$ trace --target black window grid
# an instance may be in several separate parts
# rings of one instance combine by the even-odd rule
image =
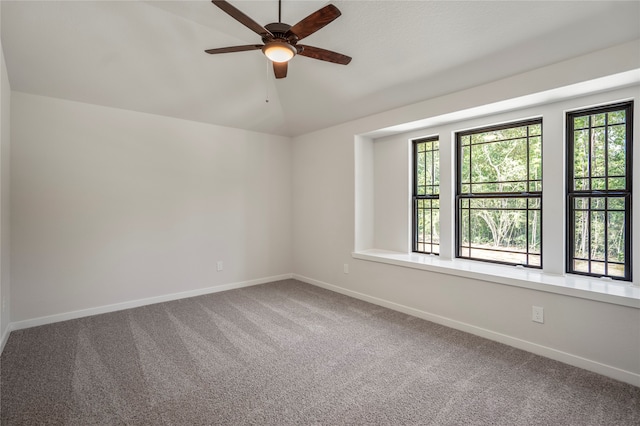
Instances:
[[[566,272],[574,274],[599,277],[607,277],[618,280],[631,281],[632,237],[631,204],[632,187],[633,101],[568,112],[566,116],[567,154],[567,179]],[[605,146],[603,162],[604,174],[594,175],[592,144],[587,145],[588,153],[587,176],[575,177],[575,131],[589,131],[589,141],[598,128],[604,132],[603,138]],[[625,129],[625,175],[609,174],[609,132],[612,126],[619,126],[623,124]],[[624,261],[610,260],[609,233],[611,212],[622,212],[624,216]],[[601,211],[604,223],[603,242],[603,256],[598,256],[592,252],[592,219]],[[576,244],[578,239],[575,230],[577,214],[586,215],[586,246],[587,256],[576,256]],[[609,123],[609,113],[625,111],[625,122]],[[625,185],[624,189],[610,187],[611,179],[624,179]],[[587,126],[575,127],[575,118],[586,117]],[[576,180],[586,180],[588,189],[576,189],[575,184]],[[624,200],[622,208],[610,208],[612,200]],[[604,188],[594,189],[594,180],[603,180]],[[603,115],[604,123],[593,123],[596,115]],[[604,200],[604,207],[594,207],[594,200]],[[575,207],[580,199],[589,201],[582,203],[582,207]],[[584,236],[580,241],[585,241]]]
[[[439,147],[434,146],[440,139],[437,136],[413,140],[413,195],[412,236],[412,252],[439,255],[439,240],[434,242],[434,236],[440,231],[436,228],[435,221],[435,215],[439,215],[439,178],[437,175],[436,168],[438,160],[436,157],[438,153]],[[425,158],[428,158],[431,165],[429,180],[426,175],[427,168],[423,168],[424,175],[422,181],[425,185],[418,185],[419,181],[419,153],[425,153]],[[425,224],[429,223],[429,228],[428,232],[419,233],[419,223]],[[423,146],[431,141],[431,149],[420,149]],[[427,185],[426,182],[432,182]]]
[[[542,175],[532,180],[531,167],[531,138],[540,138],[540,156],[542,152],[542,119],[527,120],[486,127],[456,133],[457,148],[456,211],[456,257],[493,263],[512,265],[518,265],[542,269]],[[473,246],[471,234],[472,230],[471,200],[486,200],[488,199],[519,200],[526,200],[526,208],[482,208],[488,211],[502,210],[507,211],[523,211],[525,215],[525,250],[511,250]],[[526,179],[473,182],[473,147],[499,142],[503,142],[526,139]],[[475,135],[509,129],[513,129],[526,126],[526,135],[482,142],[472,143],[470,138],[467,144],[463,143],[463,138]],[[474,192],[474,186],[492,184],[521,183],[527,190],[519,191],[497,192]],[[462,171],[463,147],[469,147],[469,156],[468,181],[463,181]],[[538,229],[534,232],[530,227],[532,212],[538,212]],[[499,253],[498,259],[474,256],[472,252]],[[531,245],[532,234],[539,235],[539,251],[532,250]],[[463,245],[463,218],[467,220],[466,229],[466,237],[467,245]],[[531,126],[540,126],[539,133],[531,134]],[[521,257],[525,261],[504,260],[509,257]],[[463,186],[469,190],[463,192]],[[468,214],[463,214],[466,209]],[[468,207],[464,205],[466,200]]]

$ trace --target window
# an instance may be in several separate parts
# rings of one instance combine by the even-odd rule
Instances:
[[[638,152],[632,152],[632,131],[638,133],[637,114],[633,114],[639,86],[635,85],[547,101],[547,94],[528,107],[493,112],[473,109],[428,118],[372,134],[368,133],[354,137],[355,179],[355,221],[354,258],[423,271],[426,279],[432,279],[431,273],[482,280],[636,307],[638,300],[636,246],[640,231],[632,222],[635,218],[631,182]],[[591,149],[591,140],[597,141],[597,132],[607,132],[606,144],[594,145],[592,153],[601,152],[601,159],[594,155],[575,155],[572,144],[576,143],[575,152]],[[603,282],[600,274],[588,275],[606,267],[609,274]],[[591,194],[577,192],[582,186],[600,191]],[[418,199],[437,200],[437,204],[418,205]],[[419,145],[429,139],[437,141],[437,146]],[[615,191],[623,181],[624,195]],[[605,251],[603,231],[608,240]],[[610,225],[601,226],[605,217]],[[600,188],[608,184],[607,194]],[[578,146],[584,139],[590,143]],[[619,159],[624,147],[624,160]]]
[[[413,252],[439,254],[439,141],[437,137],[433,137],[414,141],[413,146],[414,171],[413,186]]]
[[[542,266],[541,216],[542,199],[542,119],[526,121],[456,133],[457,153],[456,229],[456,245],[457,257],[538,268]]]
[[[632,102],[570,112],[567,116],[567,272],[593,276],[602,276],[631,281],[631,207],[632,165]]]

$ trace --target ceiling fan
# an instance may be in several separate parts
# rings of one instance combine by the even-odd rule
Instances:
[[[261,50],[272,61],[275,76],[279,79],[287,77],[288,61],[297,55],[344,65],[348,64],[352,58],[348,56],[328,50],[312,46],[296,44],[301,40],[317,31],[330,23],[342,14],[336,6],[330,4],[316,11],[293,26],[281,22],[281,0],[278,1],[279,10],[277,23],[270,23],[263,27],[225,0],[212,0],[213,3],[237,21],[261,36],[263,44],[244,45],[204,50],[206,53],[213,54],[237,52],[253,50]]]

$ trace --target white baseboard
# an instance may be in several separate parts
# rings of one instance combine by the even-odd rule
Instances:
[[[4,343],[8,337],[10,331],[17,330],[69,320],[144,306],[219,292],[246,287],[287,279],[291,279],[293,274],[286,274],[239,282],[226,284],[188,291],[141,299],[103,306],[47,316],[24,320],[10,323],[5,336],[3,336],[2,345],[0,349],[4,349]]]
[[[296,274],[292,274],[294,279],[381,306],[429,321],[495,341],[542,356],[603,375],[621,381],[640,387],[640,374],[631,372],[548,347],[476,326],[431,313],[365,294]]]
[[[291,278],[332,291],[362,300],[397,311],[466,332],[495,341],[606,376],[640,387],[640,374],[634,373],[568,353],[462,322],[348,289],[296,274],[284,274],[274,276],[177,293],[159,296],[75,311],[30,319],[10,323],[1,338],[0,343],[0,355],[3,350],[12,331],[74,319],[143,306],[224,291],[267,283]]]

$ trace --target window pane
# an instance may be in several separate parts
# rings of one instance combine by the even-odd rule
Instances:
[[[542,184],[541,180],[536,180],[538,181],[531,181],[529,184],[529,192],[541,192],[542,190]]]
[[[541,265],[541,256],[537,255],[529,255],[529,263],[530,265],[540,267]]]
[[[541,150],[540,124],[533,124],[529,126],[518,126],[511,128],[488,131],[481,131],[471,136],[471,146],[461,146],[461,184],[471,183],[469,188],[471,193],[495,193],[537,191],[541,190],[542,161]],[[530,134],[527,136],[527,128]]]
[[[541,211],[539,195],[527,195],[527,193],[542,194],[542,128],[541,119],[524,123],[481,129],[469,134],[458,135],[459,151],[460,190],[458,194],[460,205],[458,229],[460,237],[458,255],[462,257],[506,263],[540,267],[541,241]]]
[[[580,210],[589,208],[589,198],[575,198],[574,201],[574,205],[576,210],[580,209]]]
[[[605,118],[606,114],[601,113],[603,114],[596,114],[591,116],[591,126],[594,127],[599,126],[603,126],[605,123]]]
[[[576,131],[574,135],[574,175],[577,178],[590,176],[589,167],[589,150],[590,146],[589,142],[590,138],[590,134],[589,130],[583,130],[579,131]],[[588,189],[585,187],[576,186],[576,189]]]
[[[608,128],[608,168],[607,172],[608,176],[625,176],[626,172],[626,130],[624,125],[615,125]],[[626,180],[621,179],[615,183],[610,181],[614,186],[608,189],[625,189]]]
[[[577,179],[574,179],[574,190],[582,191],[589,190],[590,188],[590,179],[586,178],[582,179],[575,178]]]
[[[581,117],[576,117],[574,120],[574,127],[576,130],[586,128],[589,126],[589,119],[586,115]]]
[[[620,111],[616,111],[608,113],[608,123],[609,125],[616,124],[625,123],[626,117],[626,111],[624,110],[618,110]]]
[[[602,276],[606,275],[605,268],[605,263],[603,262],[592,261],[590,264],[591,274],[598,276]]]
[[[470,200],[463,200],[464,205],[469,205],[469,209],[463,207],[460,212],[460,247],[468,246],[472,248],[469,255],[465,255],[466,251],[461,250],[460,257],[469,257],[477,259],[533,266],[540,266],[539,258],[531,255],[541,255],[541,222],[540,199],[534,198],[529,200],[525,197],[506,197],[504,198],[474,198]],[[531,259],[536,259],[536,263],[531,263]],[[530,255],[527,261],[527,252]]]
[[[630,252],[630,242],[627,237],[630,215],[629,203],[631,195],[627,183],[631,178],[630,174],[632,138],[631,124],[627,119],[632,110],[633,102],[593,109],[568,114],[568,122],[574,127],[569,127],[572,133],[568,133],[568,163],[573,174],[570,179],[574,182],[568,189],[571,202],[568,205],[567,214],[572,225],[568,231],[568,252],[567,272],[574,272],[597,276],[607,276],[631,281],[630,266],[626,254]],[[571,195],[576,195],[575,191],[581,191],[579,198]]]
[[[605,138],[604,129],[593,129],[591,137],[591,176],[596,177],[605,176]]]
[[[440,242],[439,237],[439,212],[438,199],[433,200],[432,206],[432,234],[431,239],[432,243],[437,244]]]
[[[417,158],[417,169],[416,173],[417,181],[417,195],[425,195],[425,156],[424,152],[419,152]]]
[[[625,190],[626,186],[626,178],[609,178],[608,181],[608,189],[611,190]]]
[[[529,253],[541,254],[541,240],[540,217],[540,213],[537,209],[529,212],[528,236],[529,242]]]
[[[439,242],[438,230],[439,224],[438,199],[418,199],[415,211],[416,216],[415,220],[416,226],[415,234],[414,251],[429,253],[432,252],[432,244]]]
[[[471,148],[467,146],[462,146],[462,150],[461,169],[460,182],[464,184],[470,182],[470,168]]]
[[[496,262],[516,264],[517,265],[527,265],[527,255],[524,253],[507,253],[496,251],[479,248],[472,248],[469,258],[479,260],[484,260]],[[529,264],[529,266],[535,266],[530,264]]]
[[[498,182],[486,183],[474,184],[472,192],[477,194],[484,193],[498,193],[521,192],[527,192],[527,181],[518,181],[516,182]]]
[[[589,273],[589,262],[582,260],[574,260],[573,265],[574,271],[576,272]]]
[[[439,168],[438,163],[439,157],[438,152],[439,146],[437,138],[430,138],[414,142],[414,183],[415,187],[414,200],[414,232],[413,251],[428,253],[433,253],[434,243],[439,243],[439,220],[438,199]]]
[[[624,211],[614,211],[612,212],[608,212],[608,223],[606,231],[607,232],[608,250],[608,261],[624,263],[625,259],[625,230]]]
[[[488,249],[516,251],[521,251],[525,250],[526,235],[527,226],[526,219],[526,210],[521,210],[509,209],[507,206],[511,200],[502,199],[500,200],[483,200],[488,202],[482,204],[487,204],[486,208],[476,207],[472,210],[472,219],[471,240],[474,245]],[[501,203],[505,208],[500,207]]]
[[[591,259],[604,260],[605,230],[605,217],[604,212],[598,211],[592,211],[591,216],[590,231]]]
[[[425,154],[428,154],[428,160],[425,160],[424,169],[424,178],[425,186],[429,187],[429,188],[426,192],[430,194],[432,192],[431,188],[433,184],[433,168],[431,152],[430,151]]]
[[[469,222],[470,214],[468,208],[463,208],[460,213],[460,221],[459,225],[460,233],[460,245],[468,247],[470,245],[469,232]]]
[[[609,263],[607,264],[608,268],[608,272],[607,275],[610,276],[624,278],[625,276],[624,264],[617,264]]]
[[[604,210],[606,205],[606,199],[602,197],[594,197],[590,198],[590,206],[591,210]]]
[[[604,178],[594,178],[592,179],[591,180],[591,190],[605,190],[606,188],[606,179]]]
[[[608,210],[612,211],[624,211],[625,209],[625,199],[623,198],[608,198],[607,203],[608,201]]]
[[[529,159],[530,163],[529,168],[529,181],[538,181],[533,187],[528,190],[533,191],[541,191],[542,163],[542,146],[541,137],[535,137],[530,139],[529,144]]]
[[[519,198],[477,198],[470,200],[471,208],[474,209],[479,209],[502,210],[508,211],[518,209],[526,209],[527,205],[527,198],[517,197]]]
[[[583,211],[575,211],[574,234],[574,251],[573,258],[588,259],[589,226],[588,217]]]
[[[524,187],[525,189],[514,189],[518,191],[526,190],[525,185],[527,178],[527,150],[526,139],[511,140],[483,143],[473,150],[474,153],[471,164],[471,178],[473,183],[478,183],[491,182],[478,187],[478,192],[512,192],[514,187]]]
[[[541,124],[533,124],[529,126],[529,136],[541,136],[542,134],[541,129],[542,131],[542,127]]]

